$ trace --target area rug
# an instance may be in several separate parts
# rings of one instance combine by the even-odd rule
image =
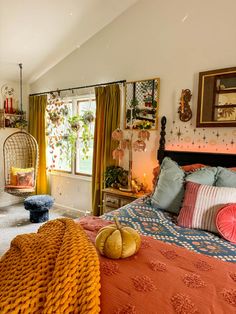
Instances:
[[[1,208],[0,209],[0,256],[2,256],[6,250],[10,247],[11,240],[16,236],[20,234],[36,232],[43,223],[31,223],[29,220],[29,212],[25,210],[23,204],[19,204]],[[49,219],[51,220],[62,217],[68,217],[73,219],[77,219],[83,216],[83,215],[80,211],[55,208],[51,208],[49,214]]]

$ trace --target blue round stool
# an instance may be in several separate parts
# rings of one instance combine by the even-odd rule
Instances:
[[[49,209],[53,206],[54,200],[50,195],[33,195],[35,196],[30,196],[25,199],[24,202],[24,207],[25,209],[30,211],[30,221],[34,223],[39,223],[47,221],[49,218]]]

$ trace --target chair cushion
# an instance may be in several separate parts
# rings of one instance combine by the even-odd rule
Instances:
[[[217,213],[216,220],[216,224],[218,231],[222,237],[229,241],[233,243],[236,243],[236,203],[232,203],[225,206],[219,209]]]
[[[16,186],[17,184],[17,174],[23,173],[27,173],[34,172],[34,168],[33,167],[29,168],[23,168],[11,167],[11,177],[10,175],[11,181],[11,185]]]
[[[16,181],[16,185],[20,187],[20,186],[24,186],[33,187],[34,185],[34,172],[33,170],[30,172],[17,172]]]

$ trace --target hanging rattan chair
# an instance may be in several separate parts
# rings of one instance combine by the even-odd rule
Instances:
[[[31,135],[22,131],[14,133],[7,137],[3,145],[4,168],[5,186],[5,192],[16,196],[20,196],[25,197],[34,194],[36,186],[36,182],[38,163],[38,146],[35,138]]]

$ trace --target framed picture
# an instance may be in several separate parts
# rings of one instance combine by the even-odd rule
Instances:
[[[159,100],[160,80],[159,78],[150,79],[130,82],[126,82],[125,97],[125,128],[134,129],[157,129],[157,120],[158,116]]]
[[[230,68],[208,71],[199,73],[198,105],[197,118],[197,127],[236,127],[236,67]]]

